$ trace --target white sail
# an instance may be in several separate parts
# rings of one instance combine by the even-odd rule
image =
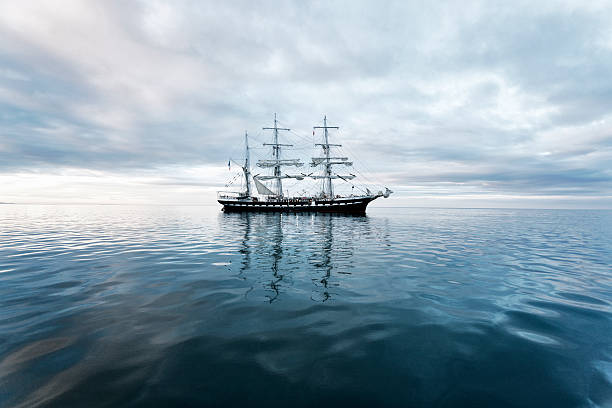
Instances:
[[[268,195],[277,195],[272,191],[267,187],[267,186],[262,183],[256,178],[254,178],[255,183],[257,190],[259,194]]]

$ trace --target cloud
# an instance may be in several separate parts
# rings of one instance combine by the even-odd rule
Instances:
[[[94,171],[113,177],[151,177],[151,185],[218,184],[214,170],[200,179],[176,180],[159,173],[169,169],[222,168],[228,156],[238,156],[245,128],[257,139],[266,139],[260,128],[269,124],[273,111],[300,136],[295,141],[304,142],[323,113],[342,126],[337,137],[375,177],[407,197],[423,192],[438,196],[463,194],[467,190],[484,194],[565,197],[612,196],[612,133],[610,129],[612,98],[612,34],[607,19],[612,12],[609,2],[479,2],[444,2],[432,4],[392,1],[382,6],[367,2],[259,2],[131,2],[76,2],[7,1],[0,5],[0,171],[6,175],[43,172]]]

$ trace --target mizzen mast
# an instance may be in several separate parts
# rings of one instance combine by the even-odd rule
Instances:
[[[250,173],[250,157],[248,139],[248,134],[245,130],[245,162],[243,168],[243,170],[245,178],[246,188],[246,196],[249,197],[251,196]]]

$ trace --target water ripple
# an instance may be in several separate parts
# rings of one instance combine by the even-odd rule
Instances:
[[[0,405],[10,407],[63,406],[178,406],[234,405],[307,406],[330,404],[362,406],[612,406],[612,211],[400,209],[371,208],[367,217],[272,214],[222,214],[216,207],[94,206],[0,206]]]

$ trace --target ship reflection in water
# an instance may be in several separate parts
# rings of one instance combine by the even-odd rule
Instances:
[[[342,281],[352,274],[355,248],[363,237],[385,236],[384,233],[373,234],[368,218],[364,215],[323,214],[246,213],[222,213],[219,217],[219,223],[225,228],[230,228],[241,237],[239,253],[243,256],[239,263],[239,277],[250,284],[244,296],[252,299],[261,296],[262,290],[266,300],[271,303],[280,299],[283,291],[306,294],[305,282],[313,282],[309,295],[312,301],[323,302],[338,294],[333,290],[340,287]]]

